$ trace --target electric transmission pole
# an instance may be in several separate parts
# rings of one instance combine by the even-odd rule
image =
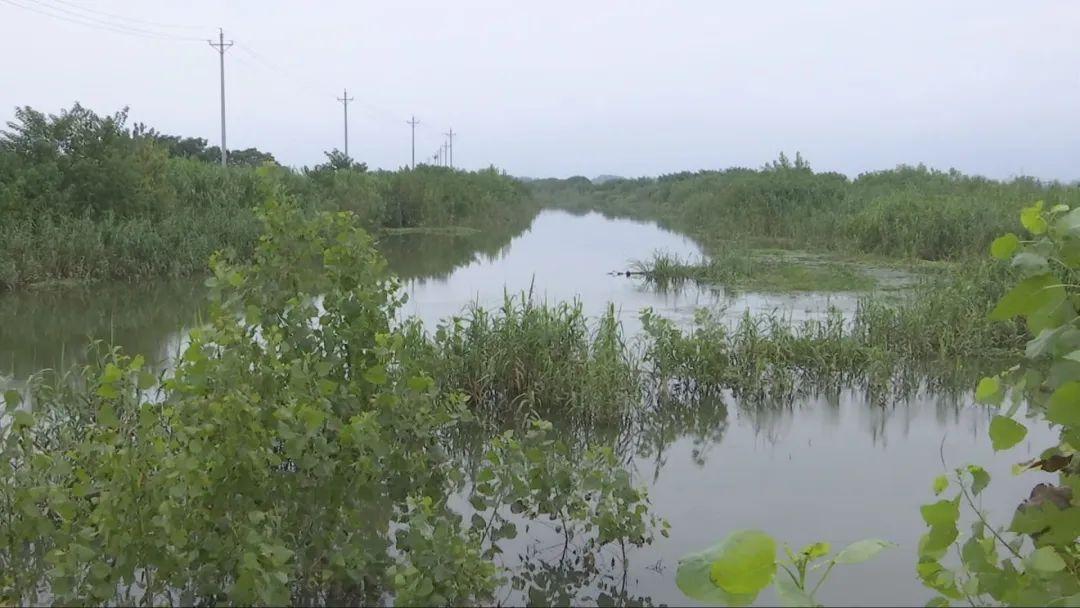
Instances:
[[[443,166],[449,166],[448,163],[447,143],[445,141],[442,145],[440,150],[441,150],[443,162]]]
[[[337,98],[338,101],[343,103],[344,111],[344,153],[347,158],[349,158],[348,145],[349,142],[348,137],[348,121],[347,104],[354,99],[347,96],[347,89],[343,91],[343,98]]]
[[[411,116],[410,120],[405,122],[411,126],[411,164],[412,168],[415,168],[415,127],[420,123],[415,118],[415,116]]]
[[[451,127],[446,134],[448,138],[448,166],[453,168],[453,153],[452,149],[454,132]]]
[[[223,30],[219,27],[219,40],[216,44],[213,40],[208,40],[208,43],[219,52],[220,60],[220,90],[221,112],[221,162],[222,166],[227,166],[226,126],[225,109],[225,87],[224,64],[224,55],[226,50],[233,45],[233,41],[225,42],[223,36]]]

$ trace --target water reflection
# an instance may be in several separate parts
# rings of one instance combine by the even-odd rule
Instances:
[[[88,344],[94,339],[123,347],[126,352],[142,354],[152,366],[161,366],[177,353],[181,338],[200,316],[205,302],[205,290],[198,279],[137,284],[108,284],[69,289],[16,292],[0,296],[0,374],[21,379],[42,369],[68,369],[85,364]]]

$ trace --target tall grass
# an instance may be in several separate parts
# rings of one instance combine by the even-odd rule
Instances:
[[[160,187],[149,195],[153,199],[133,204],[133,209],[103,210],[53,205],[46,193],[21,199],[21,187],[0,203],[6,221],[0,222],[0,290],[53,282],[113,279],[130,281],[181,276],[203,271],[212,252],[230,248],[243,259],[252,251],[260,233],[254,210],[274,190],[294,195],[310,209],[352,210],[369,229],[402,225],[403,218],[411,225],[442,225],[471,223],[479,227],[525,224],[532,209],[514,181],[488,170],[474,173],[436,169],[367,174],[351,171],[314,176],[284,168],[223,168],[192,159],[169,159],[146,178],[161,179]],[[399,191],[398,182],[414,183],[414,190]],[[0,182],[0,196],[6,191]],[[403,217],[398,210],[410,210]]]
[[[514,296],[506,295],[502,307],[493,312],[474,305],[461,316],[440,324],[431,336],[411,341],[418,357],[433,374],[442,387],[460,389],[467,395],[473,408],[491,415],[493,419],[521,420],[530,415],[548,415],[554,412],[572,418],[595,420],[613,420],[625,414],[638,404],[641,398],[636,359],[624,338],[621,325],[611,305],[597,320],[587,319],[580,302],[551,304],[536,301],[530,292]]]

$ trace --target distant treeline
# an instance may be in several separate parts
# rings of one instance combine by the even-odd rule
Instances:
[[[308,209],[352,210],[370,231],[393,227],[464,225],[482,228],[519,215],[529,206],[525,187],[493,168],[473,173],[429,166],[401,170],[368,172],[366,166],[334,150],[323,165],[296,170],[278,165],[271,155],[255,149],[229,151],[229,168],[220,167],[220,149],[206,146],[206,140],[163,135],[140,124],[128,129],[126,111],[104,117],[77,105],[54,116],[27,108],[19,108],[0,140],[0,290],[56,281],[112,279],[132,280],[183,275],[203,271],[212,252],[228,248],[242,256],[251,251],[260,231],[254,209],[274,193],[294,196]]]
[[[597,184],[583,177],[529,181],[528,186],[540,204],[578,210],[595,210],[614,215],[655,219],[712,242],[746,241],[935,260],[985,256],[994,237],[1016,229],[1019,209],[1037,200],[1045,200],[1048,206],[1059,203],[1080,204],[1080,187],[1026,178],[1000,181],[948,171],[931,170],[922,165],[865,173],[853,180],[839,173],[815,173],[799,155],[793,162],[783,155],[760,169],[735,168],[719,171],[686,172],[653,178],[611,180]]]

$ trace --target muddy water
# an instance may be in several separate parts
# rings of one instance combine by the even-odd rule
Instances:
[[[602,560],[601,572],[584,572],[558,565],[559,551],[537,525],[517,539],[515,549],[539,565],[530,591],[508,592],[510,601],[555,602],[602,602],[601,593],[644,602],[686,604],[673,582],[678,557],[711,544],[736,528],[761,528],[794,545],[825,539],[837,547],[862,537],[882,537],[900,545],[870,563],[837,570],[819,599],[829,604],[922,604],[932,596],[914,579],[915,547],[923,528],[917,507],[931,498],[930,483],[942,470],[941,454],[951,467],[971,461],[983,464],[995,479],[982,499],[995,521],[1004,522],[1037,479],[1009,475],[1010,464],[1032,456],[1051,439],[1049,429],[1034,427],[1025,442],[1005,455],[992,453],[986,433],[990,412],[971,403],[969,394],[922,393],[902,402],[883,406],[855,387],[829,395],[799,398],[783,406],[760,406],[733,401],[699,404],[677,416],[653,418],[624,433],[623,450],[637,480],[649,486],[656,511],[671,522],[671,536],[632,554],[627,571]],[[745,313],[778,312],[795,320],[824,316],[832,308],[851,313],[860,294],[803,294],[737,293],[697,286],[660,293],[633,279],[609,273],[627,270],[631,261],[661,249],[685,258],[700,258],[701,252],[691,240],[651,224],[550,211],[539,214],[527,229],[517,234],[458,237],[413,236],[382,239],[381,246],[410,297],[402,314],[419,316],[428,324],[460,312],[471,302],[497,307],[506,293],[528,292],[551,301],[580,298],[588,314],[600,313],[611,301],[629,333],[638,331],[638,314],[646,307],[684,323],[691,321],[697,307],[708,307],[733,319]],[[203,306],[201,280],[133,286],[104,286],[58,292],[27,292],[0,296],[0,374],[17,384],[35,370],[79,365],[88,338],[117,344],[163,366],[176,353],[185,332],[198,323]]]

